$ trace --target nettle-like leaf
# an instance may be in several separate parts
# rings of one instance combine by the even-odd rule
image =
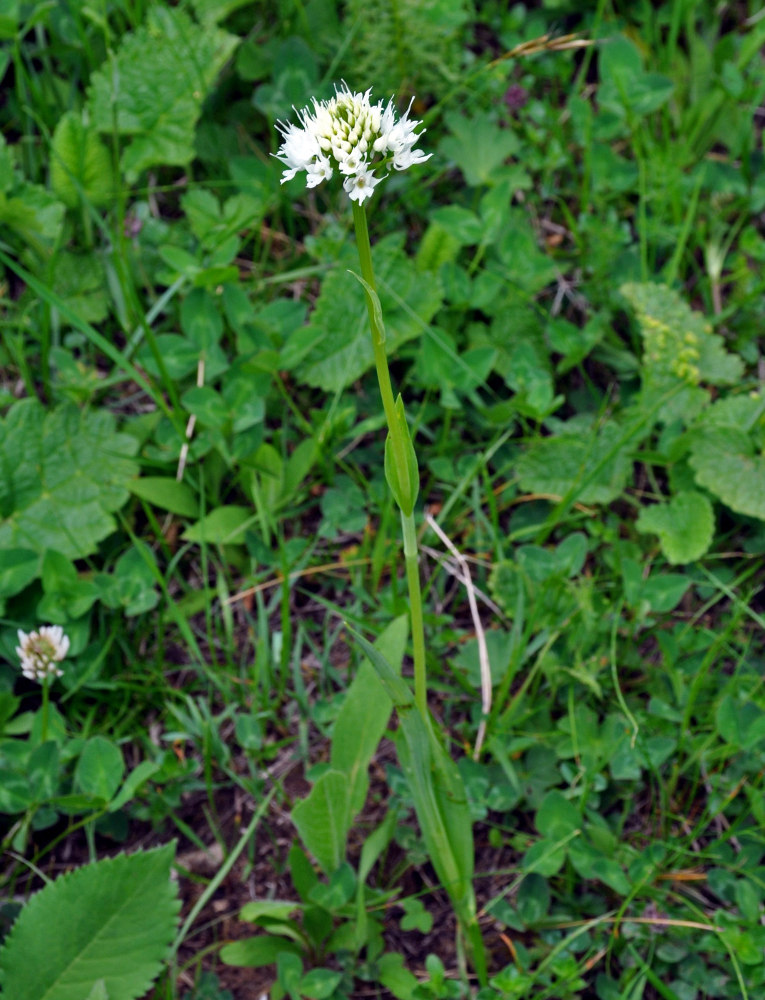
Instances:
[[[762,453],[765,442],[765,395],[755,392],[730,397],[717,401],[705,410],[691,432],[689,463],[694,472],[696,482],[738,513],[765,519],[765,458]]]
[[[765,457],[757,451],[751,436],[741,429],[730,427],[717,427],[694,436],[689,460],[697,482],[736,512],[765,520]]]
[[[91,996],[106,996],[111,1000],[131,1000],[143,996],[161,970],[161,963],[173,939],[180,907],[176,886],[169,877],[174,850],[173,844],[154,850],[104,860],[63,875],[32,897],[15,922],[0,954],[0,982],[5,999],[40,998],[47,1000],[79,1000]]]
[[[27,399],[15,403],[0,424],[0,551],[14,548],[42,552],[53,549],[70,558],[82,558],[95,551],[97,544],[115,529],[113,514],[128,500],[127,482],[140,471],[132,458],[137,449],[136,439],[116,431],[114,417],[106,410],[81,412],[71,403],[47,413],[37,400]]]
[[[342,264],[326,277],[308,326],[294,333],[283,352],[284,366],[295,368],[298,378],[307,384],[331,393],[341,390],[365,373],[374,363],[367,308],[363,289],[345,269],[359,265],[356,259],[343,257]],[[373,251],[373,261],[386,333],[386,350],[393,354],[403,343],[421,335],[442,302],[441,283],[435,274],[419,274],[403,250],[403,234],[391,234],[376,245]]]
[[[693,491],[682,491],[667,502],[656,504],[642,509],[636,523],[638,532],[658,535],[662,552],[669,563],[674,565],[692,562],[702,557],[708,550],[714,535],[714,517],[711,503],[703,494]]]
[[[598,430],[583,430],[580,421],[572,421],[563,433],[552,437],[534,439],[518,460],[517,471],[522,488],[526,491],[564,497],[573,489],[576,500],[585,503],[608,503],[617,498],[625,488],[631,469],[631,435],[614,421],[603,424]]]
[[[111,134],[115,124],[119,135],[130,138],[120,161],[130,180],[143,169],[156,164],[184,166],[193,158],[194,131],[201,107],[223,65],[239,43],[236,37],[210,24],[201,27],[180,9],[157,5],[150,9],[146,23],[124,37],[115,59],[93,74],[89,90],[89,111],[95,127],[103,133]]]
[[[51,149],[51,187],[60,200],[69,208],[75,208],[79,205],[81,196],[96,207],[107,204],[114,195],[115,181],[111,156],[94,127],[86,124],[81,113],[67,112],[60,118],[53,135]]]
[[[714,333],[702,314],[689,308],[677,292],[664,285],[648,283],[627,283],[619,289],[636,313],[644,345],[643,364],[643,388],[650,396],[675,390],[674,397],[661,408],[659,416],[664,422],[680,418],[688,424],[707,404],[710,396],[701,385],[729,385],[737,383],[743,375],[743,364],[740,357],[726,352],[723,339]]]

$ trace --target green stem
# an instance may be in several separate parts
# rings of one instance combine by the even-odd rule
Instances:
[[[49,677],[44,677],[42,684],[41,726],[41,745],[47,741],[49,709]]]
[[[401,510],[407,583],[409,591],[414,663],[415,703],[423,719],[428,723],[427,692],[423,606],[418,561],[418,546],[414,515]],[[372,298],[365,288],[376,371],[395,464],[402,482],[408,478],[407,443],[397,416],[385,345],[385,332],[378,320]],[[377,294],[365,208],[356,202],[352,202],[353,216],[362,277],[367,286]]]
[[[427,700],[427,682],[425,650],[423,604],[419,571],[417,534],[413,514],[405,515],[402,510],[401,515],[406,573],[410,599],[410,612],[412,628],[415,697],[415,703],[424,720],[428,721]]]

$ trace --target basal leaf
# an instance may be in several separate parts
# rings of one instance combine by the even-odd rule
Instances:
[[[131,1000],[144,995],[161,969],[161,964],[173,938],[180,906],[170,871],[175,846],[170,845],[151,851],[104,860],[63,875],[33,896],[17,918],[0,954],[0,979],[5,997],[17,1000],[83,1000],[101,979],[110,1000]]]
[[[283,356],[287,367],[295,367],[298,379],[329,392],[339,391],[364,374],[373,364],[373,353],[364,291],[342,266],[326,276],[308,326],[294,333]],[[441,304],[442,298],[440,281],[431,274],[425,281],[404,253],[401,234],[393,234],[378,242],[373,251],[373,261],[386,332],[386,351],[393,355],[402,344],[420,335]],[[358,266],[352,258],[344,261],[349,267]]]
[[[47,413],[36,399],[24,399],[13,405],[0,425],[0,549],[23,548],[42,553],[51,548],[70,558],[82,558],[92,553],[99,542],[115,529],[113,514],[128,498],[127,483],[139,470],[132,458],[138,445],[134,438],[116,432],[114,417],[106,410],[80,412],[74,405],[64,405]]]
[[[361,664],[347,692],[332,733],[331,766],[346,775],[351,819],[362,809],[368,786],[368,767],[389,722],[393,704],[371,664],[366,659]],[[374,644],[388,662],[399,669],[404,654],[408,627],[408,617],[402,616],[393,621]]]
[[[596,430],[584,434],[580,428],[552,437],[534,439],[518,460],[517,470],[522,488],[527,491],[563,497],[573,490],[577,500],[586,503],[609,503],[621,494],[626,484],[631,468],[630,446],[622,442],[625,431],[612,420]]]
[[[703,494],[693,491],[683,491],[674,496],[669,502],[656,504],[642,509],[636,523],[637,530],[642,533],[652,533],[658,535],[663,554],[670,564],[683,564],[702,558],[711,544],[714,532],[714,517],[711,503]]]
[[[317,780],[308,796],[297,804],[292,811],[292,819],[307,849],[315,858],[325,873],[330,874],[337,870],[344,859],[349,821],[349,789],[347,776],[342,772],[335,770],[328,770]]]
[[[736,512],[765,520],[765,457],[757,453],[751,437],[745,431],[730,427],[713,427],[694,437],[689,460],[695,473],[696,481]]]
[[[182,10],[157,4],[149,10],[146,23],[124,37],[115,57],[92,75],[88,106],[94,126],[102,133],[111,134],[115,123],[118,133],[129,138],[122,157],[122,166],[130,180],[147,167],[158,164],[184,166],[194,157],[194,131],[201,107],[223,65],[235,49],[238,39],[209,23],[203,27],[197,24]]]

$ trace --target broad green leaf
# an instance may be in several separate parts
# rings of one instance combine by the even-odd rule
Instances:
[[[516,464],[517,472],[522,488],[526,491],[564,497],[571,491],[576,500],[585,503],[608,503],[617,498],[625,488],[632,467],[630,446],[622,444],[625,432],[616,422],[610,421],[597,430],[583,431],[581,427],[573,428],[553,437],[533,439]]]
[[[711,503],[703,494],[691,491],[678,492],[669,502],[642,508],[636,523],[637,530],[641,533],[651,533],[659,536],[662,552],[670,564],[684,564],[701,558],[708,550],[714,535],[714,517]]]
[[[50,175],[51,187],[59,199],[69,208],[77,208],[82,197],[93,206],[100,207],[109,203],[115,192],[115,181],[111,156],[94,127],[84,124],[82,112],[65,112],[58,122],[52,137]]]
[[[643,608],[658,613],[664,613],[674,609],[692,583],[690,577],[677,573],[667,573],[653,572],[646,577],[644,571],[645,567],[633,559],[625,557],[622,561],[622,573],[625,598],[630,607],[639,610]]]
[[[689,461],[698,484],[704,487],[738,513],[765,520],[765,458],[757,453],[752,438],[742,430],[730,427],[721,427],[705,430],[694,436]]]
[[[336,987],[344,975],[340,972],[324,968],[317,968],[309,971],[301,978],[299,985],[299,995],[316,1000],[325,1000],[333,995]]]
[[[116,124],[117,133],[127,139],[121,162],[128,179],[132,180],[149,166],[186,166],[194,156],[194,131],[202,106],[219,72],[238,44],[238,39],[209,23],[203,27],[197,24],[182,10],[160,5],[150,7],[145,24],[124,36],[115,57],[92,75],[88,95],[88,109],[95,127],[104,134],[111,135]]]
[[[631,884],[621,867],[614,859],[604,856],[601,851],[579,839],[574,841],[569,845],[568,854],[574,868],[582,878],[597,879],[603,882],[620,895],[625,896],[629,894],[631,888]]]
[[[631,116],[648,114],[663,106],[670,98],[674,90],[674,82],[661,74],[644,71],[639,49],[624,36],[617,36],[609,39],[609,44],[602,47],[599,52],[599,68],[601,83],[598,92],[599,103],[605,108],[621,113],[628,112]]]
[[[364,374],[373,364],[373,351],[364,291],[342,266],[330,272],[323,281],[321,291],[308,326],[294,332],[286,344],[282,354],[283,367],[295,369],[297,377],[309,385],[331,392],[339,391]],[[403,236],[395,233],[380,240],[372,252],[378,293],[386,330],[385,350],[393,357],[403,343],[421,335],[442,302],[440,280],[432,274],[425,281],[402,250]],[[349,253],[340,260],[346,267],[358,266]]]
[[[406,968],[402,954],[398,952],[387,952],[379,958],[377,965],[380,981],[398,1000],[412,1000],[419,985],[417,978]]]
[[[6,226],[29,245],[36,254],[47,259],[49,250],[59,237],[65,216],[65,206],[53,194],[43,187],[24,181],[13,189],[12,197],[0,192],[0,226]]]
[[[40,553],[29,549],[14,548],[5,550],[2,554],[2,562],[0,566],[0,598],[12,596],[19,592],[29,583],[39,575],[40,569]]]
[[[543,838],[534,843],[525,854],[521,863],[522,872],[532,872],[545,877],[549,877],[556,874],[564,865],[567,853],[567,845],[557,840],[549,840]]]
[[[110,1000],[133,1000],[144,995],[162,968],[162,962],[173,939],[180,905],[176,886],[169,877],[175,845],[169,845],[158,849],[104,860],[63,875],[34,895],[17,918],[0,953],[0,980],[4,997],[55,1000],[83,1000],[101,979]]]
[[[463,173],[468,186],[477,186],[491,182],[493,176],[509,156],[520,151],[520,142],[515,130],[500,127],[494,114],[487,112],[478,112],[469,117],[458,113],[445,114],[445,122],[451,134],[440,142],[440,152],[455,163]]]
[[[317,780],[307,797],[295,805],[292,811],[292,819],[307,849],[315,858],[325,873],[330,874],[337,870],[344,858],[349,820],[349,790],[347,777],[342,771],[328,770]]]
[[[461,245],[474,245],[481,242],[485,229],[485,225],[475,213],[463,207],[456,205],[448,205],[435,209],[430,216],[431,222],[441,227]]]
[[[105,409],[81,412],[73,405],[65,405],[47,412],[36,399],[24,399],[13,405],[0,425],[0,549],[27,548],[41,553],[52,548],[70,558],[82,558],[95,551],[97,544],[115,529],[112,512],[118,510],[128,498],[127,483],[139,472],[133,457],[138,444],[133,437],[117,433],[113,416]]]
[[[195,346],[200,358],[204,358],[220,342],[224,325],[220,303],[207,290],[199,288],[191,291],[184,300],[181,309],[181,323],[182,331]]]
[[[122,752],[114,743],[102,736],[94,736],[85,743],[75,770],[75,783],[82,792],[107,802],[111,800],[120,785],[124,771],[124,763]]]
[[[571,833],[581,828],[582,822],[579,811],[559,790],[551,790],[545,797],[538,808],[535,818],[535,825],[542,836],[550,840],[563,839]]]
[[[286,938],[267,935],[258,936],[224,945],[220,952],[220,958],[225,964],[246,967],[259,967],[276,963],[279,953],[288,952],[296,956],[301,955],[301,949],[296,943]]]
[[[332,769],[345,773],[348,788],[349,822],[362,809],[368,788],[368,768],[389,721],[393,705],[372,665],[365,659],[360,665],[355,677],[348,689],[333,729],[330,759]],[[399,673],[405,650],[408,630],[408,616],[400,616],[391,623],[376,641],[375,647]]]
[[[142,541],[138,541],[119,557],[112,574],[96,574],[93,581],[100,591],[100,598],[109,608],[123,608],[125,615],[133,616],[145,613],[155,607],[159,600],[156,581],[160,575],[152,549]]]
[[[109,803],[109,811],[113,812],[121,808],[130,801],[141,786],[160,769],[160,764],[154,761],[143,760],[128,775],[118,793]]]
[[[93,254],[76,254],[68,252],[59,252],[56,257],[53,272],[53,290],[61,299],[64,305],[81,319],[89,323],[99,323],[109,314],[109,297],[107,289],[106,274],[101,260]]]
[[[187,529],[182,536],[184,540],[193,542],[219,545],[232,544],[243,544],[245,529],[256,521],[252,508],[235,505],[226,505],[217,508]]]
[[[181,482],[169,477],[147,476],[129,481],[130,492],[151,504],[162,509],[184,517],[196,517],[199,513],[199,502],[195,493],[188,484]]]

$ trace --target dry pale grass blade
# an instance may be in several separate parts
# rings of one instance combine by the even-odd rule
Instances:
[[[426,522],[454,557],[462,571],[462,581],[465,586],[471,615],[477,638],[481,681],[482,709],[483,718],[480,723],[473,755],[474,759],[478,760],[485,735],[487,718],[491,710],[492,698],[491,670],[483,626],[479,615],[475,592],[467,560],[443,531],[431,514],[426,513]]]
[[[489,66],[493,66],[510,59],[535,55],[544,52],[553,52],[585,48],[595,44],[594,40],[581,38],[575,33],[556,37],[546,34],[534,39],[523,42],[491,62]]]
[[[189,417],[186,428],[185,438],[180,451],[178,466],[176,476],[176,481],[182,481],[191,441],[195,427],[196,420],[196,416],[192,413]],[[201,357],[198,362],[196,384],[197,388],[203,387],[205,375],[205,361]]]

